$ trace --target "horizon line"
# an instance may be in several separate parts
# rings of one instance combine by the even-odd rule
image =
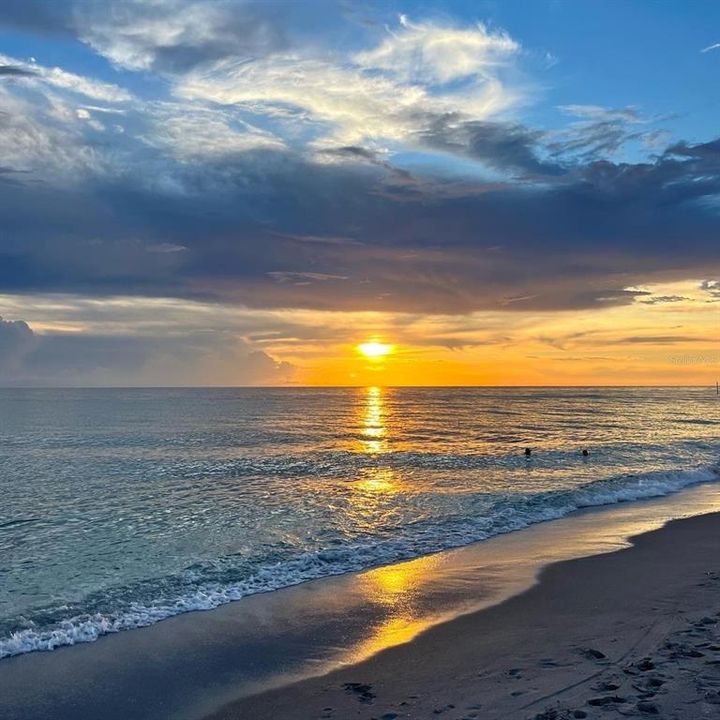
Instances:
[[[674,384],[585,384],[569,385],[548,384],[514,385],[491,384],[437,385],[412,384],[400,385],[379,384],[315,385],[290,384],[246,385],[0,385],[0,390],[59,390],[63,389],[86,390],[116,389],[120,390],[143,389],[193,389],[198,390],[227,389],[357,389],[375,387],[393,389],[401,389],[405,388],[416,389],[459,389],[463,388],[480,389],[504,389],[579,388],[715,388],[718,383]]]

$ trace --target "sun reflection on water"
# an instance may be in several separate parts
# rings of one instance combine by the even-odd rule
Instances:
[[[366,468],[361,471],[361,478],[357,481],[356,486],[359,489],[369,493],[386,493],[391,492],[397,489],[399,484],[396,476],[396,472],[391,468]]]
[[[387,451],[387,431],[385,419],[386,412],[383,391],[380,387],[367,387],[361,426],[361,448],[364,453],[371,454],[377,454]]]
[[[376,568],[360,575],[361,591],[367,602],[385,608],[383,620],[377,625],[368,629],[367,637],[352,650],[352,661],[357,662],[389,647],[407,642],[431,625],[437,618],[435,613],[428,613],[428,609],[422,607],[421,601],[426,585],[432,583],[438,562],[438,556],[431,555],[399,564]]]
[[[368,387],[360,398],[356,411],[355,425],[357,433],[356,450],[366,457],[351,485],[350,518],[355,530],[361,528],[374,532],[397,523],[401,505],[398,501],[398,497],[403,491],[402,478],[397,469],[388,466],[384,461],[385,455],[390,452],[386,400],[386,391],[378,387]]]

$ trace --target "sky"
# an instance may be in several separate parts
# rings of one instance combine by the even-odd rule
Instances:
[[[419,2],[192,0],[2,0],[0,18],[0,384],[13,386],[200,385],[555,385],[712,384],[720,373],[720,4],[710,0],[439,0]],[[383,349],[370,358],[357,346],[374,342]]]

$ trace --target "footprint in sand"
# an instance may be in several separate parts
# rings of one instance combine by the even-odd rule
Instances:
[[[627,699],[623,697],[619,696],[605,696],[601,697],[593,698],[587,701],[587,704],[594,707],[605,707],[613,705],[623,704],[627,703]]]
[[[613,682],[605,681],[599,683],[591,688],[596,692],[610,692],[620,689],[620,684]]]
[[[588,659],[595,660],[603,660],[607,659],[607,656],[599,650],[592,648],[581,648],[577,651]]]
[[[352,682],[350,683],[345,683],[343,686],[345,690],[348,694],[354,694],[357,698],[359,702],[366,703],[372,703],[376,696],[372,691],[372,685]]]

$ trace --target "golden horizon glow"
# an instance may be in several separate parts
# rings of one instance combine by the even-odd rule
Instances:
[[[268,352],[297,366],[293,384],[353,386],[569,386],[681,385],[714,387],[720,372],[720,348],[718,344],[720,298],[714,298],[698,280],[662,283],[634,288],[646,294],[631,302],[601,308],[554,311],[487,310],[458,315],[413,315],[402,313],[305,313],[304,326],[321,325],[333,340],[313,344],[267,345]],[[388,355],[368,357],[351,340],[359,336],[384,346],[392,337],[393,349]]]
[[[169,299],[119,298],[100,301],[54,296],[34,296],[22,299],[0,294],[0,315],[24,317],[38,335],[61,338],[80,334],[125,337],[151,337],[161,325],[184,337],[222,327],[224,343],[237,336],[238,344],[218,345],[215,350],[184,357],[158,351],[139,369],[133,364],[122,374],[109,376],[98,370],[84,381],[90,384],[127,385],[220,385],[393,387],[406,386],[586,386],[666,385],[705,386],[714,391],[720,372],[720,299],[698,279],[679,282],[662,282],[633,288],[641,294],[632,302],[600,308],[565,310],[521,310],[517,302],[509,309],[479,310],[456,315],[385,311],[312,310],[308,309],[260,310]]]
[[[380,342],[374,339],[367,342],[357,345],[357,351],[369,359],[377,359],[382,358],[390,354],[393,349],[392,345]]]

